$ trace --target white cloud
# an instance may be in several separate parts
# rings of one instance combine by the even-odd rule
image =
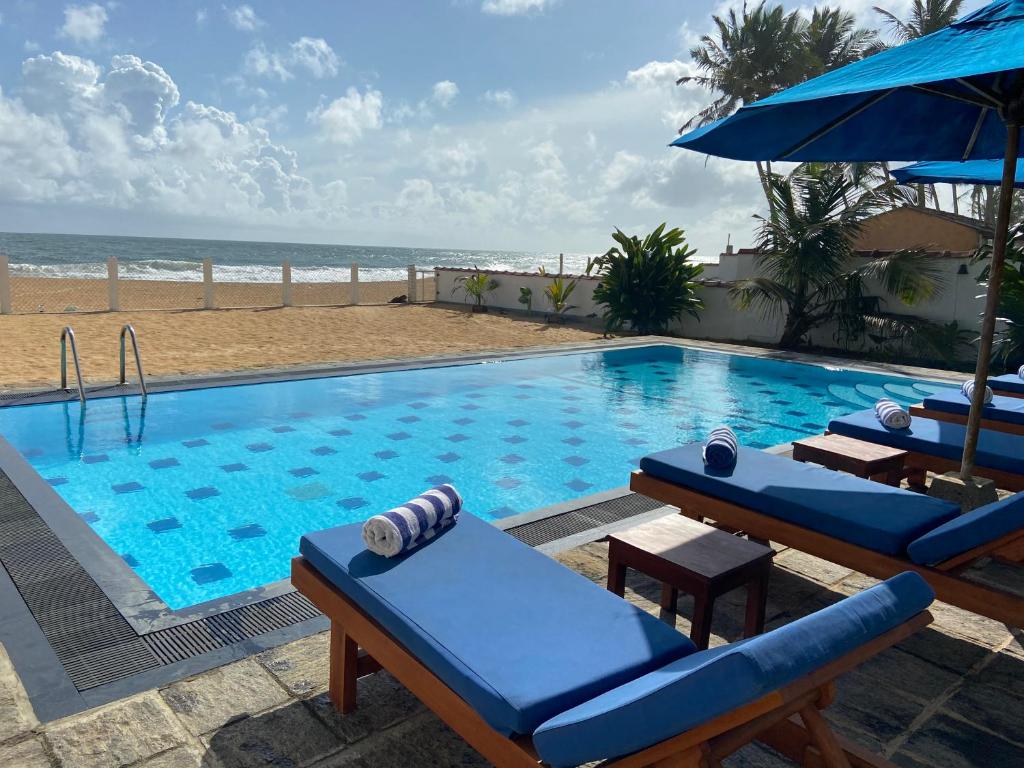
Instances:
[[[23,46],[24,51],[31,53],[39,51],[41,47],[36,41],[26,39]]]
[[[208,10],[204,7],[197,10],[195,14],[195,22],[197,26],[204,26],[208,19]]]
[[[230,9],[225,8],[230,24],[240,31],[251,32],[265,25],[265,22],[259,17],[251,6],[246,3]]]
[[[292,79],[293,76],[284,58],[278,53],[268,51],[263,42],[257,42],[246,54],[243,61],[243,71],[252,76],[277,79],[283,82]]]
[[[490,103],[503,108],[508,109],[514,106],[517,101],[516,95],[511,90],[488,90],[483,94],[483,99]]]
[[[383,97],[380,91],[368,89],[362,94],[356,87],[349,87],[345,95],[334,100],[325,106],[321,105],[308,114],[308,119],[319,127],[322,138],[333,143],[351,145],[361,138],[365,132],[380,129],[382,124]]]
[[[485,13],[506,16],[522,15],[532,12],[539,12],[554,4],[554,0],[484,0],[480,9]]]
[[[459,141],[453,145],[441,146],[432,146],[425,149],[423,155],[426,167],[434,173],[443,176],[454,178],[463,178],[469,176],[475,171],[483,153],[482,146],[472,146],[466,141]]]
[[[652,61],[636,69],[629,71],[626,76],[627,84],[642,88],[654,88],[669,85],[674,86],[677,80],[681,77],[695,74],[695,68],[691,62],[683,62],[678,60],[670,61]]]
[[[261,41],[256,42],[246,54],[243,61],[243,71],[251,76],[277,79],[284,82],[293,78],[296,70],[304,70],[317,79],[332,77],[338,74],[341,61],[329,44],[322,38],[302,37],[289,45],[285,52],[269,51]]]
[[[443,80],[434,84],[431,97],[434,102],[443,108],[449,107],[458,95],[459,91],[457,84],[449,80]]]
[[[58,31],[58,36],[70,39],[80,43],[95,43],[103,36],[105,24],[108,19],[107,11],[102,5],[94,4],[79,6],[67,6],[64,10],[64,23]]]
[[[179,103],[180,97],[178,89],[170,77],[160,66],[133,55],[113,56],[110,70],[105,77],[104,88],[105,96],[109,103],[119,106],[127,123],[138,135],[146,135],[163,123],[168,111]]]

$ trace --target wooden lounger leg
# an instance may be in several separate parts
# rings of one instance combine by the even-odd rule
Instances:
[[[650,768],[720,768],[721,763],[709,756],[706,745],[702,745],[685,752],[671,755],[651,764]]]
[[[802,708],[799,713],[812,740],[820,752],[826,768],[851,768],[850,762],[824,718],[815,705],[809,704]]]
[[[336,621],[331,623],[330,647],[329,695],[334,706],[343,714],[348,714],[356,710],[358,669],[358,645]]]

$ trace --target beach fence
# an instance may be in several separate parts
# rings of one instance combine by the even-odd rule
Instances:
[[[159,263],[145,262],[145,270],[133,262],[124,262],[112,257],[103,262],[76,265],[72,275],[65,265],[43,266],[16,263],[0,253],[0,314],[99,312],[104,311],[208,309],[337,306],[390,303],[402,297],[409,303],[435,300],[435,270],[410,265],[404,270],[386,270],[352,265],[296,267],[286,261],[278,267],[219,265],[210,259],[192,263],[175,261],[173,271],[160,271]]]

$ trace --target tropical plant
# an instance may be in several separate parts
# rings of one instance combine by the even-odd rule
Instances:
[[[473,275],[466,275],[456,278],[455,285],[452,290],[452,295],[461,288],[464,292],[467,299],[472,298],[476,307],[483,307],[485,303],[485,298],[487,294],[494,291],[499,285],[498,281],[491,277],[486,273],[479,271],[475,265]]]
[[[910,306],[935,295],[941,290],[941,273],[934,262],[919,250],[898,251],[854,265],[852,243],[866,219],[885,208],[891,199],[893,183],[872,184],[869,177],[848,173],[850,167],[833,164],[805,164],[797,167],[788,177],[774,176],[770,181],[776,212],[775,218],[760,217],[759,260],[760,276],[735,282],[729,293],[741,308],[758,308],[766,318],[782,313],[786,316],[779,347],[794,348],[804,343],[812,330],[832,321],[839,324],[839,334],[855,335],[862,329],[884,326],[893,320],[869,294],[869,284],[878,283],[885,293]]]
[[[562,276],[554,278],[545,290],[545,295],[552,306],[556,315],[561,315],[571,308],[568,304],[569,299],[577,285],[577,281],[573,280],[566,282]]]
[[[1001,325],[997,326],[993,348],[994,358],[1011,370],[1017,370],[1024,362],[1024,222],[1013,225],[1009,233],[998,308]],[[988,243],[978,250],[978,258],[987,259],[991,257],[992,245]],[[981,272],[978,279],[985,284],[990,274],[990,263]]]
[[[669,323],[686,313],[698,319],[703,304],[697,295],[694,280],[703,272],[703,266],[689,260],[696,252],[686,244],[683,230],[675,228],[666,232],[664,222],[644,239],[628,236],[618,229],[611,235],[618,245],[588,263],[587,273],[595,272],[602,279],[593,294],[595,301],[605,307],[606,330],[613,331],[627,326],[641,334],[665,334]]]
[[[518,302],[526,307],[527,313],[532,311],[533,296],[532,289],[527,286],[520,286],[520,293],[518,298]]]
[[[901,19],[894,13],[875,5],[874,10],[881,15],[898,43],[904,43],[930,34],[950,25],[959,17],[964,0],[913,0],[909,16],[905,19]]]

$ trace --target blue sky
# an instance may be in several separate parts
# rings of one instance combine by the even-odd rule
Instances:
[[[666,220],[685,229],[703,254],[712,255],[730,235],[741,246],[749,241],[761,194],[749,165],[694,156],[665,147],[680,123],[707,100],[706,93],[672,84],[691,68],[687,50],[722,4],[699,0],[439,0],[435,2],[146,2],[74,3],[9,0],[0,7],[0,166],[14,183],[0,185],[0,230],[69,232],[580,252],[605,250],[613,226],[639,232]],[[843,4],[874,25],[871,3],[856,0]],[[896,0],[884,6],[902,12],[908,0]]]

